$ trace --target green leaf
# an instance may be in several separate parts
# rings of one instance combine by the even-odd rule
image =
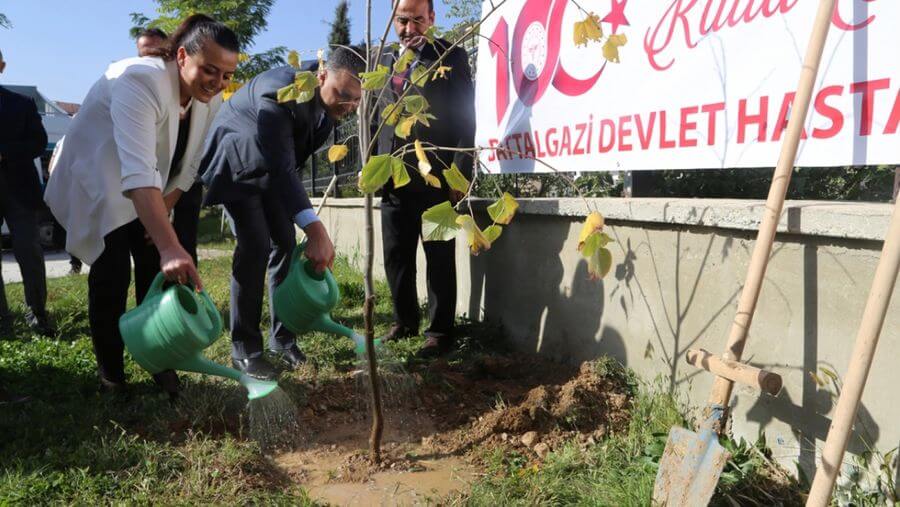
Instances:
[[[515,199],[507,192],[504,192],[500,199],[493,204],[488,206],[487,210],[489,215],[494,222],[500,224],[509,224],[516,212],[519,205]]]
[[[428,82],[429,74],[428,69],[424,65],[420,65],[412,71],[410,80],[414,86],[418,87],[422,87]]]
[[[406,49],[395,62],[393,68],[393,72],[397,74],[405,73],[409,66],[415,59],[415,52],[410,49]]]
[[[291,84],[277,90],[277,103],[283,103],[291,101],[296,101],[299,95],[299,92],[294,84]]]
[[[384,65],[379,64],[374,71],[360,73],[360,77],[362,81],[362,88],[369,91],[382,89],[387,84],[389,76],[390,76],[388,67]]]
[[[588,269],[591,279],[601,279],[609,273],[612,265],[612,254],[607,248],[598,248],[588,259]]]
[[[406,112],[412,114],[424,113],[428,107],[428,102],[422,95],[408,95],[402,99],[403,106]]]
[[[318,85],[318,80],[316,74],[310,71],[296,72],[294,84],[298,92],[296,99],[296,103],[303,103],[309,101],[314,97],[316,89]]]
[[[484,236],[489,242],[493,244],[500,236],[502,232],[502,226],[494,224],[486,228],[483,232]]]
[[[436,26],[432,25],[426,31],[423,35],[424,35],[430,44],[434,44],[436,36],[437,36],[437,30]]]
[[[594,255],[597,250],[605,248],[607,244],[613,241],[612,238],[605,233],[601,232],[595,232],[586,237],[581,250],[583,256],[589,258]]]
[[[395,157],[392,160],[392,176],[394,188],[400,188],[412,181],[404,164],[401,159]]]
[[[382,187],[392,175],[395,162],[394,159],[402,165],[402,161],[388,154],[371,156],[362,169],[362,174],[359,181],[358,186],[361,191],[365,193],[373,193]]]
[[[441,203],[431,207],[422,214],[422,235],[424,241],[446,241],[454,239],[461,226],[457,222],[459,215],[448,200]]]
[[[470,183],[467,179],[461,172],[455,163],[451,163],[451,167],[442,171],[444,177],[450,188],[459,192],[467,193],[469,189]]]

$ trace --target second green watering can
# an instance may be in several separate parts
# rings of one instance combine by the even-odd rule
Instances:
[[[318,331],[345,336],[353,340],[357,355],[365,355],[365,338],[354,331],[332,320],[330,313],[340,300],[340,291],[332,273],[327,269],[322,273],[317,273],[312,262],[302,256],[307,245],[303,242],[293,251],[288,275],[275,289],[272,306],[277,317],[293,333],[300,334],[312,331]],[[380,346],[380,340],[375,340],[376,346]]]
[[[122,315],[119,321],[119,328],[125,345],[137,363],[152,374],[169,369],[194,372],[229,378],[238,381],[248,389],[248,398],[253,399],[264,397],[278,387],[276,382],[254,379],[235,370],[211,361],[202,355],[202,351],[212,344],[221,336],[223,329],[222,319],[212,300],[205,291],[198,293],[186,285],[174,285],[164,288],[165,279],[160,272],[156,277],[141,304]]]

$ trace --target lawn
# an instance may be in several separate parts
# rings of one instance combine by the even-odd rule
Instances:
[[[248,436],[245,391],[231,382],[192,374],[183,376],[184,392],[174,405],[156,389],[148,375],[129,359],[127,369],[133,389],[126,398],[98,394],[95,365],[88,334],[86,276],[71,276],[49,281],[49,307],[61,333],[54,341],[31,334],[22,323],[22,284],[8,284],[9,299],[18,321],[13,334],[0,340],[0,380],[10,390],[32,396],[31,402],[1,408],[0,422],[0,505],[153,503],[158,504],[312,504],[306,482]],[[498,411],[513,411],[546,383],[561,394],[575,375],[560,365],[558,382],[542,378],[543,370],[557,373],[557,367],[545,361],[514,370],[521,361],[503,348],[499,330],[469,323],[459,352],[437,365],[410,366],[423,398],[448,398],[444,404],[424,406],[434,414],[459,413],[459,421],[442,418],[432,438],[459,439],[456,453],[475,463],[481,473],[468,490],[432,500],[447,504],[486,505],[647,505],[668,427],[686,424],[681,405],[668,394],[637,381],[630,372],[610,360],[599,360],[589,373],[618,392],[624,417],[622,424],[609,423],[609,433],[579,433],[586,415],[580,412],[540,421],[544,433],[558,436],[549,455],[541,456],[510,438],[501,426],[492,427],[476,446],[464,439]],[[310,416],[308,431],[330,425],[332,415],[353,416],[361,429],[367,426],[365,400],[356,395],[348,372],[357,365],[350,340],[314,333],[303,338],[301,348],[308,354],[310,366],[299,372],[281,375],[281,385]],[[717,501],[766,505],[797,498],[795,484],[770,464],[764,448],[727,441],[736,455],[726,470]],[[339,258],[334,271],[343,295],[334,318],[352,327],[361,328],[363,292],[360,274]],[[227,321],[229,257],[201,261],[201,276]],[[378,283],[377,334],[385,332],[390,322],[390,303],[385,284]],[[389,355],[405,364],[422,340],[416,338],[392,347]],[[226,335],[206,352],[213,360],[228,363],[230,341]],[[352,387],[325,402],[309,400],[341,385]],[[227,239],[207,234],[215,246],[227,244]],[[207,214],[206,227],[218,218]],[[409,461],[415,454],[399,456]]]

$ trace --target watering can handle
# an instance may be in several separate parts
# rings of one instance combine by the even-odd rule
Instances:
[[[214,303],[205,289],[197,293],[195,288],[192,283],[188,282],[186,286],[190,287],[195,297],[200,304],[201,318],[204,322],[204,327],[208,328],[210,332],[210,338],[215,339],[219,337],[223,331],[223,320]]]
[[[149,299],[152,297],[161,293],[166,280],[162,272],[158,272],[150,286],[145,296],[145,299]]]

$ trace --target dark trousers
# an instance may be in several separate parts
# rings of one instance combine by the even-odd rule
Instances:
[[[145,236],[145,230],[139,219],[135,220],[111,232],[104,237],[105,248],[99,258],[92,264],[88,277],[89,299],[89,320],[94,350],[100,375],[113,382],[124,382],[125,378],[123,354],[124,346],[118,325],[119,317],[125,313],[133,263],[134,267],[136,305],[143,301],[153,279],[160,270],[160,260],[158,250]]]
[[[420,316],[416,285],[416,260],[417,248],[421,235],[421,215],[425,210],[425,206],[409,205],[403,202],[393,202],[384,199],[381,205],[381,215],[384,261],[386,276],[391,291],[395,323],[418,333]],[[430,324],[425,332],[425,336],[450,336],[453,332],[456,303],[455,241],[431,241],[422,243],[426,259],[426,277],[428,292],[428,308]]]
[[[199,218],[203,196],[202,191],[202,184],[198,182],[193,185],[188,191],[183,193],[174,208],[173,226],[180,244],[191,256],[196,266],[198,261],[197,249]]]
[[[232,340],[232,356],[236,359],[244,359],[261,355],[263,348],[263,338],[260,330],[266,273],[268,269],[268,286],[270,302],[276,286],[287,276],[292,252],[296,244],[295,231],[292,219],[288,216],[279,199],[266,197],[262,195],[253,195],[241,201],[226,204],[225,208],[232,218],[236,240],[232,267],[230,321]],[[293,346],[297,338],[270,311],[271,321],[269,348],[275,351],[283,350]]]
[[[44,316],[46,312],[46,301],[47,295],[44,257],[38,233],[38,212],[20,201],[0,176],[0,224],[6,222],[12,239],[13,252],[22,274],[25,301],[31,312],[38,316]],[[0,316],[6,316],[9,312],[2,275],[0,273]]]

